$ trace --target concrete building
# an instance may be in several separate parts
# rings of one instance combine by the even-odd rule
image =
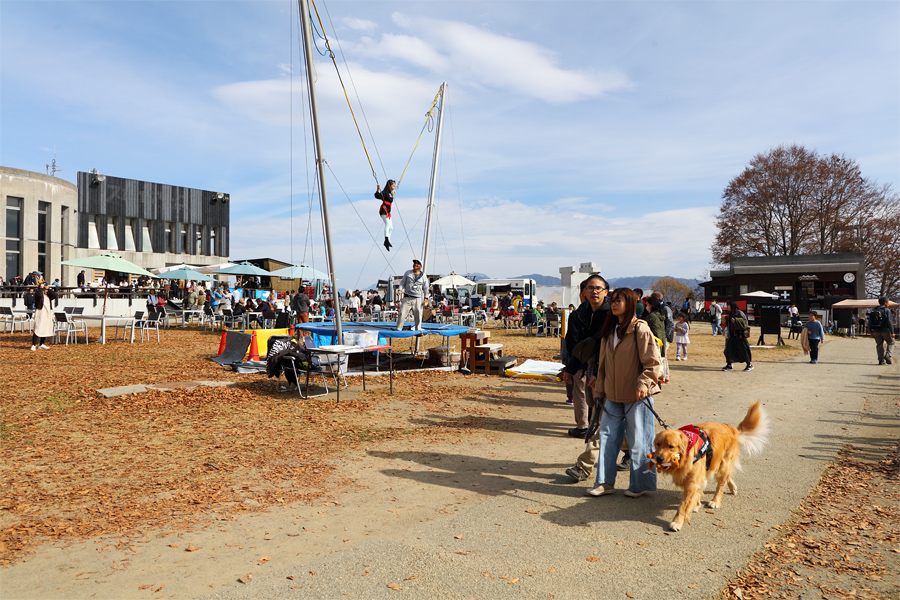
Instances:
[[[0,216],[0,229],[5,235],[4,279],[38,270],[48,282],[58,278],[63,286],[74,286],[79,268],[57,265],[60,261],[97,255],[105,251],[114,252],[147,270],[176,264],[211,265],[226,262],[229,251],[229,194],[108,176],[93,172],[78,172],[77,186],[56,177],[23,170],[0,167],[0,198],[6,207]],[[104,274],[87,271],[87,281],[100,279]]]

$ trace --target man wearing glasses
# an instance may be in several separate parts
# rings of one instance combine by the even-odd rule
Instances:
[[[414,330],[421,330],[423,303],[427,282],[427,278],[422,269],[422,265],[419,260],[413,259],[413,269],[406,271],[403,276],[400,285],[403,294],[397,323],[396,330],[402,330],[409,312],[412,311],[414,322]]]
[[[599,353],[599,341],[596,339],[602,327],[609,309],[606,297],[609,290],[607,282],[600,275],[592,274],[585,280],[582,295],[584,301],[575,311],[569,319],[566,341],[569,357],[562,376],[566,383],[574,383],[575,387],[573,398],[576,427],[567,431],[571,437],[583,437],[587,430],[589,422],[588,417],[589,407],[593,404],[590,390],[585,390],[586,372],[590,363],[595,364]]]

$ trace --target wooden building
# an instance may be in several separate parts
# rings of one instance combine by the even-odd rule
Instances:
[[[782,304],[796,304],[801,313],[814,309],[830,309],[833,303],[843,300],[865,298],[865,255],[861,253],[842,253],[838,254],[784,256],[774,257],[734,257],[726,270],[710,270],[710,280],[701,284],[705,291],[706,306],[711,302],[726,302],[732,300],[746,300],[740,296],[753,292],[762,291],[779,294]]]

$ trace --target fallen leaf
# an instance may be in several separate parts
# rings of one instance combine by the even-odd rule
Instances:
[[[743,600],[743,593],[741,588],[736,588],[733,592],[735,596]]]
[[[527,510],[524,512],[531,514],[539,514],[539,512],[535,510]]]
[[[192,545],[190,545],[184,549],[187,552],[193,552],[202,548],[198,547],[196,547]]]
[[[399,586],[391,584],[388,584],[387,587],[394,590],[400,590],[403,589]]]
[[[601,560],[599,557],[593,556],[591,556],[587,558],[588,563],[589,562],[597,562]]]
[[[172,548],[178,548],[181,547],[177,544],[169,544],[168,546]]]
[[[248,574],[242,577],[238,578],[238,582],[245,584],[249,583],[252,579],[252,575],[253,574],[249,573]]]
[[[144,584],[146,585],[142,585],[137,589],[142,590],[147,589],[152,587],[153,584]]]
[[[268,556],[263,556],[265,557],[260,558],[258,564],[260,566],[264,564],[270,560]]]
[[[508,581],[507,584],[513,584],[517,582],[521,578],[515,578],[513,579]]]
[[[410,576],[405,578],[404,580],[413,580],[418,578],[418,575],[412,575]]]
[[[455,536],[455,539],[462,539],[463,537],[462,535],[459,535]]]
[[[634,598],[634,597],[630,592],[626,592],[626,596],[630,598]]]

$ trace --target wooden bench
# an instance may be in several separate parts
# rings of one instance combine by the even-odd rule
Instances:
[[[503,344],[488,343],[475,346],[471,348],[471,362],[470,367],[473,373],[480,372],[486,374],[490,374],[490,366],[492,354],[499,358],[502,357],[503,349]]]

